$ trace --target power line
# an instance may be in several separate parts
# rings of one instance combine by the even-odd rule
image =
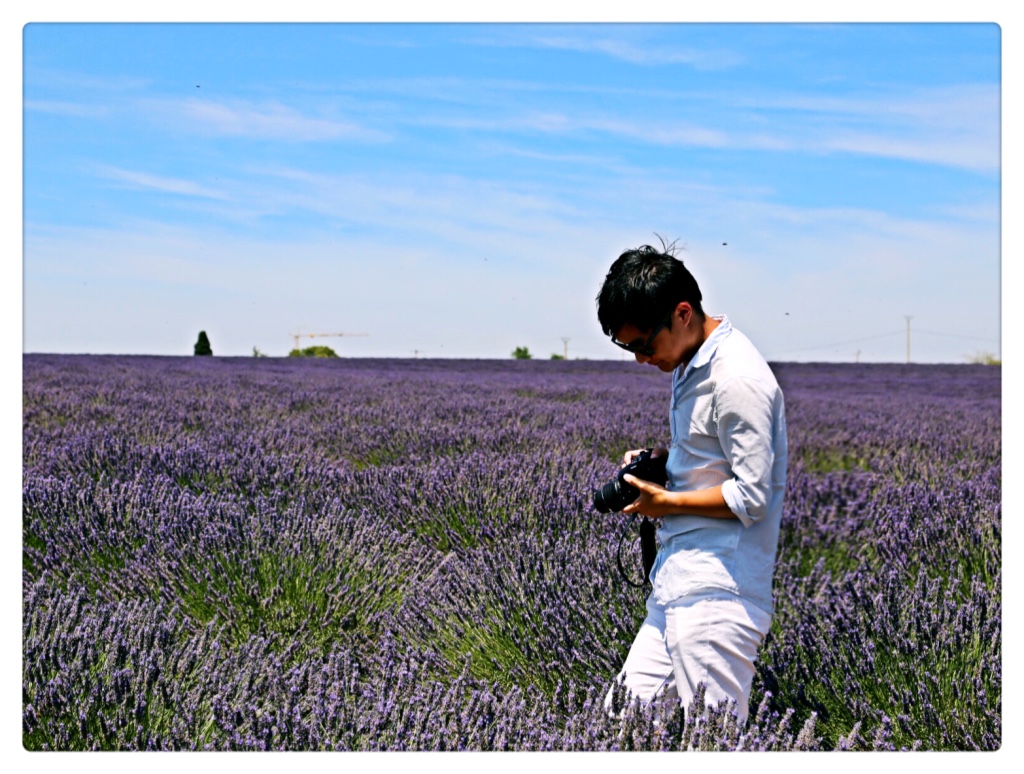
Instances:
[[[783,356],[801,352],[828,349],[835,347],[899,335],[907,335],[907,329],[876,335],[812,346],[786,351],[774,357]],[[946,334],[930,331],[925,331],[914,329],[914,333],[923,333],[942,337],[970,339],[998,343],[997,339],[992,338],[966,335]]]
[[[789,350],[782,354],[788,354],[813,350],[827,349],[837,346],[888,337],[904,333],[904,331],[895,331],[892,332],[854,339],[809,347],[793,350]]]
[[[915,333],[924,333],[932,335],[950,338],[955,338],[970,339],[991,342],[995,342],[999,340],[990,337],[986,337],[966,335],[948,334],[929,331],[923,331],[915,328]]]

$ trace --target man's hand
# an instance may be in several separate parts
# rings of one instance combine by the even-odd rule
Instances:
[[[719,518],[736,519],[736,515],[729,509],[724,499],[720,485],[709,489],[689,491],[670,491],[659,485],[639,479],[631,474],[626,474],[622,480],[638,489],[640,494],[634,502],[622,509],[622,513],[635,513],[652,519],[677,514],[689,514]]]
[[[635,501],[622,509],[623,513],[636,514],[650,518],[659,518],[663,516],[679,513],[679,506],[675,501],[674,494],[665,488],[651,482],[639,479],[631,474],[627,474],[623,477],[623,481],[637,488],[641,492]]]
[[[624,456],[623,461],[619,468],[624,467],[634,460],[638,456],[646,449],[638,449],[627,451]],[[668,449],[659,447],[652,450],[652,458],[656,458],[666,456],[668,455]]]

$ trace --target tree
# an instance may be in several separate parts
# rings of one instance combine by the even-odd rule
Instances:
[[[212,356],[213,354],[209,340],[205,331],[199,331],[198,339],[194,347],[194,355],[199,356]]]
[[[329,347],[322,345],[316,345],[300,349],[292,349],[289,353],[289,357],[309,357],[332,358],[338,357],[336,353]]]
[[[523,346],[524,347],[517,347],[512,351],[512,356],[517,359],[531,359],[532,357],[527,347]]]
[[[550,359],[553,360],[564,360],[565,356],[561,354],[556,353],[552,353]]]
[[[970,359],[971,364],[995,365],[1001,365],[1001,358],[996,357],[993,353],[985,351],[974,354]]]

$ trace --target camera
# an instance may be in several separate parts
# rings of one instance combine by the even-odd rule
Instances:
[[[594,491],[593,500],[594,508],[601,513],[617,512],[633,502],[639,495],[639,489],[623,480],[626,474],[631,474],[639,479],[664,486],[667,480],[666,466],[667,456],[651,457],[653,449],[645,449],[628,464],[619,470],[614,480]]]

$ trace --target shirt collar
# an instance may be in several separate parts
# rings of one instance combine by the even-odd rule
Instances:
[[[722,341],[728,336],[732,329],[728,318],[724,315],[709,315],[711,319],[718,320],[719,324],[703,343],[692,359],[681,373],[677,367],[678,380],[682,381],[694,369],[703,367],[710,362]]]

